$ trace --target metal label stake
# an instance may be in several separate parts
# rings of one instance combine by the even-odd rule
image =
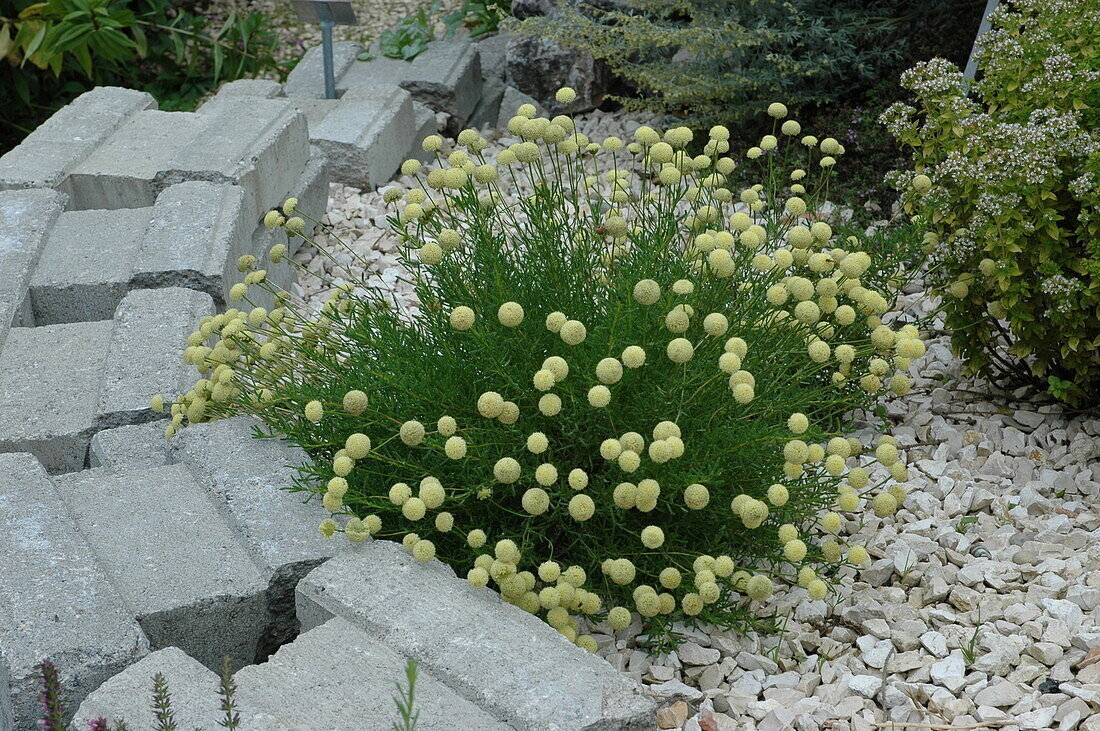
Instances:
[[[332,30],[335,25],[356,25],[357,21],[351,2],[347,0],[290,0],[300,22],[320,24],[322,33],[322,45],[325,91],[326,98],[331,99],[337,98],[335,83]]]

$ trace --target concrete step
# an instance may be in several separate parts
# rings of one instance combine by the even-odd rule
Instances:
[[[69,727],[73,731],[87,731],[89,722],[101,716],[107,718],[112,728],[117,721],[121,721],[135,731],[157,728],[158,723],[153,710],[153,694],[154,676],[159,672],[166,679],[177,728],[189,730],[199,728],[214,731],[225,714],[220,709],[220,677],[178,648],[170,647],[153,652],[105,682],[88,695],[79,706]]]
[[[337,85],[338,92],[369,83],[386,83],[398,85],[410,92],[413,98],[437,111],[443,111],[456,118],[461,126],[469,119],[475,108],[481,95],[482,75],[480,57],[476,44],[460,41],[441,41],[430,42],[425,50],[410,61],[393,59],[382,56],[376,43],[372,48],[373,57],[368,61],[354,60],[338,78]]]
[[[24,139],[17,147],[0,157],[0,190],[27,188],[60,188],[72,170],[137,113],[158,108],[155,99],[147,93],[115,87],[97,87],[81,95],[49,118]]]
[[[266,626],[264,593],[268,583],[203,489],[181,465],[121,470],[102,468],[55,476],[52,481],[63,497],[81,535],[88,541],[101,565],[141,625],[154,650],[176,645],[211,669],[218,668],[227,654],[236,668],[254,662],[261,634]]]
[[[294,642],[284,646],[265,663],[241,669],[235,676],[242,719],[242,729],[259,731],[275,728],[324,730],[351,729],[387,729],[399,718],[393,698],[397,682],[404,683],[406,659],[347,620],[336,618],[299,636]],[[422,671],[416,680],[415,707],[420,713],[417,728],[426,731],[465,729],[481,731],[504,731],[511,727],[457,693],[427,671]]]
[[[289,492],[295,484],[296,467],[309,459],[303,452],[277,439],[254,439],[251,432],[259,423],[247,416],[187,426],[168,443],[168,458],[187,468],[195,480],[204,487],[267,578],[268,612],[272,622],[261,644],[260,654],[271,651],[297,634],[299,625],[295,613],[295,588],[302,577],[338,550],[342,543],[323,539],[318,530],[319,524],[328,514],[314,497],[310,503],[303,502],[310,494]]]
[[[39,462],[30,454],[0,454],[0,598],[0,694],[0,728],[22,731],[36,728],[40,682],[36,665],[49,657],[60,670],[63,701],[66,707],[74,710],[87,693],[146,654],[149,648],[148,640],[130,613],[125,602],[98,563],[96,553],[87,545]]]
[[[307,631],[337,616],[347,620],[399,654],[417,660],[424,670],[496,717],[518,728],[557,730],[650,728],[655,707],[639,686],[598,657],[580,649],[536,617],[503,602],[493,590],[473,588],[439,560],[420,564],[396,542],[369,541],[353,546],[309,573],[298,585],[298,616]]]
[[[36,455],[50,473],[71,472],[85,467],[90,438],[98,429],[145,421],[155,416],[148,408],[148,401],[155,393],[176,394],[190,381],[189,367],[181,360],[182,343],[200,316],[214,312],[209,296],[191,290],[171,288],[132,291],[119,305],[112,320],[12,329],[0,354],[0,453],[26,451]]]
[[[50,234],[61,215],[66,201],[64,194],[49,190],[0,191],[0,280],[0,351],[10,328],[30,324],[32,318],[25,295],[29,282]]]

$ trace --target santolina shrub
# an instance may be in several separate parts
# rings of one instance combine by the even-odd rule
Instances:
[[[780,103],[770,106],[776,131],[747,152],[764,181],[735,195],[722,185],[734,167],[726,128],[714,127],[700,157],[685,155],[690,130],[639,128],[629,144],[614,136],[597,143],[576,132],[570,117],[542,118],[525,105],[507,126],[521,140],[488,161],[485,139],[466,129],[449,155],[436,135],[423,141],[439,162],[429,171],[412,159],[402,169],[423,187],[385,191],[420,307],[406,312],[375,290],[342,284],[315,317],[273,287],[251,257],[239,262],[246,275],[231,296],[244,303],[256,287],[275,292],[276,309],[236,309],[202,320],[183,355],[204,377],[171,405],[170,437],[183,425],[248,412],[310,452],[297,487],[332,513],[319,527],[323,535],[400,540],[418,560],[443,559],[480,588],[492,584],[506,600],[544,618],[581,647],[596,648],[591,636],[579,634],[578,614],[622,628],[639,612],[654,638],[668,638],[674,620],[701,620],[740,629],[756,626],[762,602],[779,586],[797,587],[804,597],[822,599],[836,567],[867,560],[864,546],[844,546],[843,533],[869,510],[886,519],[903,501],[906,469],[890,436],[868,446],[846,434],[853,412],[873,405],[888,388],[902,395],[910,388],[904,372],[925,349],[914,326],[884,326],[896,261],[873,262],[855,239],[837,242],[828,223],[807,218],[826,192],[840,144],[804,135]],[[304,230],[292,199],[265,219],[294,233]]]
[[[979,61],[980,77],[968,93],[960,70],[940,58],[917,66],[902,76],[903,85],[914,92],[918,107],[895,103],[882,117],[891,133],[913,153],[913,170],[892,176],[907,209],[930,226],[931,280],[940,295],[955,348],[977,373],[1012,382],[1039,381],[1058,397],[1071,402],[1100,399],[1100,221],[1094,213],[1100,200],[1100,116],[1100,2],[1042,2],[1022,0],[1001,6],[991,17],[992,30],[982,37]]]

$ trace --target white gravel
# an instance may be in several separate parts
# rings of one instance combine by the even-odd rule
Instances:
[[[806,603],[799,588],[778,594],[773,609],[790,617],[781,637],[738,637],[729,632],[684,630],[689,641],[676,653],[650,659],[634,645],[639,626],[597,637],[607,661],[646,684],[651,693],[689,704],[668,705],[659,717],[662,727],[694,731],[869,730],[885,724],[949,724],[956,728],[1045,729],[1100,731],[1100,511],[1100,413],[1071,414],[1056,405],[990,396],[991,386],[964,377],[944,335],[928,340],[928,352],[910,371],[915,387],[908,396],[887,401],[886,409],[911,472],[905,506],[892,520],[869,517],[852,541],[868,546],[872,560],[860,570],[846,569],[836,597]],[[308,270],[341,281],[360,278],[393,292],[405,307],[416,304],[404,285],[380,194],[333,185],[327,220],[368,264],[362,268],[347,252],[335,251],[340,268],[307,247],[296,258]],[[597,112],[578,118],[578,128],[594,138],[631,131],[638,124],[624,115]],[[315,277],[302,276],[296,292],[318,308],[328,291]],[[935,304],[916,287],[902,297],[899,309],[928,314]]]

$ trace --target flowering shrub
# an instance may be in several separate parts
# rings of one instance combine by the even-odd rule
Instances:
[[[1001,6],[991,18],[993,29],[982,38],[979,60],[981,76],[968,97],[959,69],[940,59],[920,64],[903,75],[903,84],[915,93],[919,109],[899,103],[886,110],[882,118],[893,135],[913,152],[913,170],[892,176],[908,211],[919,215],[931,228],[932,282],[944,298],[943,308],[957,349],[977,372],[1021,382],[1044,377],[1053,394],[1072,403],[1100,396],[1100,221],[1094,214],[1100,198],[1100,139],[1096,133],[1100,100],[1100,3],[1023,1]]]
[[[231,297],[246,303],[254,287],[274,291],[276,309],[233,310],[202,320],[183,355],[204,377],[171,405],[170,438],[184,423],[252,413],[313,455],[297,486],[333,514],[319,526],[324,536],[400,539],[418,560],[444,559],[478,587],[493,584],[507,601],[538,614],[583,648],[595,649],[593,637],[579,634],[578,613],[624,628],[637,610],[654,636],[668,638],[673,620],[700,620],[743,629],[758,625],[760,605],[780,584],[815,600],[827,596],[826,576],[841,565],[867,560],[864,546],[843,546],[842,535],[868,508],[884,519],[904,500],[905,469],[892,438],[882,436],[870,457],[847,431],[853,411],[872,405],[887,388],[904,395],[910,385],[903,372],[925,349],[914,326],[883,326],[896,261],[873,262],[854,239],[837,243],[829,224],[809,218],[826,191],[841,144],[804,135],[781,104],[771,105],[775,131],[747,152],[765,182],[735,194],[721,186],[734,167],[726,128],[714,127],[700,156],[685,155],[690,130],[639,128],[629,144],[614,136],[597,143],[576,132],[570,117],[541,118],[526,104],[507,126],[522,140],[487,161],[485,139],[466,129],[449,155],[436,135],[423,141],[440,163],[429,172],[413,159],[402,166],[422,187],[385,190],[420,308],[403,311],[378,292],[342,284],[316,317],[293,305],[246,256]],[[304,225],[292,199],[265,221],[301,233]]]

